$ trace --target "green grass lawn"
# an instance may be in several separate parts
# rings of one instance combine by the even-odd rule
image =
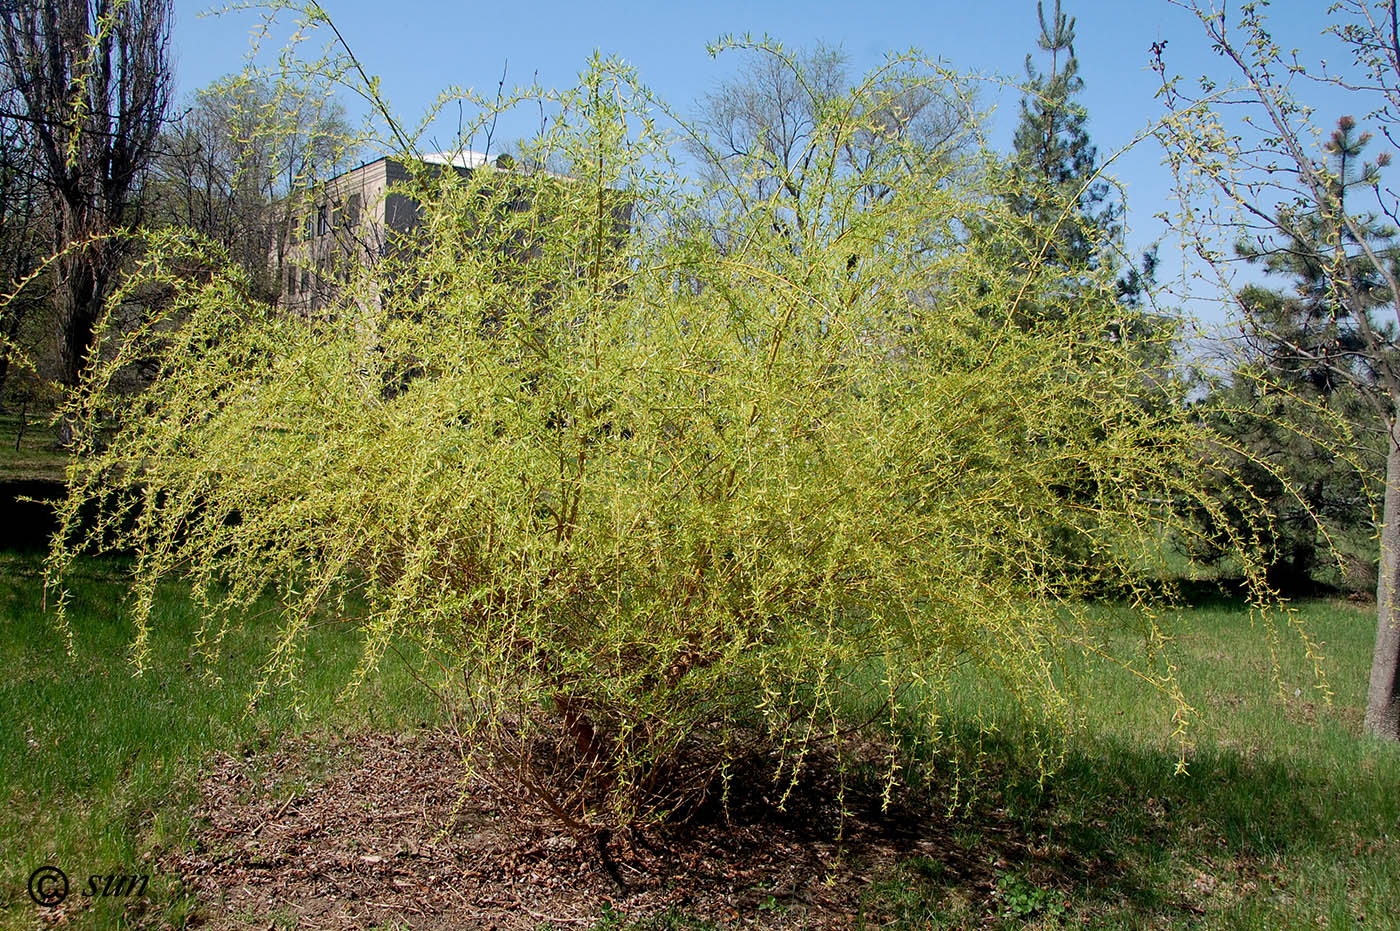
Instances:
[[[49,411],[42,410],[24,415],[12,408],[0,413],[0,481],[64,481],[68,455],[55,446],[55,430],[48,421]]]
[[[1185,610],[1171,626],[1182,683],[1199,712],[1190,732],[1187,776],[1177,776],[1170,710],[1141,683],[1106,664],[1090,670],[1085,731],[1069,738],[1065,764],[1043,784],[1009,747],[992,742],[978,799],[963,813],[954,842],[991,858],[992,890],[961,885],[931,856],[912,857],[870,879],[862,912],[868,927],[1400,928],[1400,751],[1359,737],[1373,620],[1370,608],[1333,600],[1304,603],[1300,617],[1325,649],[1334,697],[1329,705],[1315,687],[1297,640],[1285,632],[1277,639],[1278,676],[1266,637],[1239,603],[1219,599]],[[29,871],[51,861],[80,876],[120,869],[135,874],[192,839],[191,807],[199,764],[215,752],[240,753],[276,745],[288,733],[413,729],[436,721],[431,701],[401,664],[390,661],[352,702],[335,702],[358,657],[358,632],[329,622],[317,626],[308,645],[303,688],[244,715],[246,696],[269,644],[267,633],[232,634],[216,687],[189,653],[195,619],[177,591],[164,592],[154,618],[151,667],[136,679],[125,659],[132,631],[122,606],[120,563],[86,562],[72,601],[76,657],[68,660],[42,613],[37,557],[0,555],[0,793],[0,928],[30,928],[41,921],[25,890]],[[174,877],[155,875],[144,913],[100,900],[74,917],[88,927],[180,925],[192,906]],[[1109,623],[1122,622],[1121,646],[1132,642],[1131,619],[1104,608]],[[1021,856],[1000,862],[1009,831]],[[703,927],[681,915],[669,927]],[[602,915],[598,927],[627,926]]]
[[[119,563],[86,562],[72,592],[76,658],[69,660],[43,613],[39,557],[0,555],[0,799],[0,928],[33,928],[38,910],[25,891],[30,871],[45,863],[59,864],[72,877],[111,872],[144,873],[159,853],[186,842],[193,827],[187,816],[199,762],[214,750],[235,753],[272,744],[291,731],[412,728],[433,719],[433,705],[402,664],[389,663],[352,702],[336,703],[359,657],[359,639],[353,628],[319,626],[306,647],[304,687],[296,695],[268,701],[254,714],[245,714],[248,694],[272,642],[269,636],[231,633],[215,686],[189,648],[198,623],[186,600],[173,592],[164,593],[152,619],[152,655],[148,670],[137,679],[127,659],[133,631],[123,608]],[[177,923],[187,905],[173,877],[155,875],[146,900],[160,911],[141,920]],[[122,918],[120,900],[95,898],[81,920],[93,928],[116,927]]]
[[[1011,927],[1176,928],[1400,928],[1400,749],[1360,736],[1374,625],[1374,606],[1322,599],[1299,604],[1298,619],[1325,650],[1331,703],[1321,694],[1299,637],[1283,628],[1275,641],[1239,602],[1218,599],[1165,618],[1173,638],[1172,653],[1184,691],[1196,710],[1187,738],[1186,775],[1174,774],[1182,745],[1173,738],[1172,710],[1148,685],[1105,662],[1089,671],[1085,730],[1069,739],[1065,764],[1043,783],[1009,746],[992,747],[981,797],[965,819],[968,845],[977,846],[980,824],[1013,825],[1030,855],[1001,869],[991,902],[939,880],[939,871],[918,858],[874,884],[866,903],[870,918],[895,928],[977,927],[999,923]],[[1124,616],[1119,646],[1133,639],[1131,618]]]

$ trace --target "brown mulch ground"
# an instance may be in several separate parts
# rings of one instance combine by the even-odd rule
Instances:
[[[732,926],[776,928],[856,927],[879,924],[881,916],[870,913],[867,885],[899,862],[920,855],[939,862],[942,878],[963,890],[990,894],[995,868],[1021,853],[1014,835],[981,825],[987,847],[967,851],[952,840],[953,824],[937,812],[906,805],[882,813],[876,795],[847,792],[845,821],[839,820],[833,781],[818,775],[779,814],[763,803],[757,786],[751,808],[698,817],[684,826],[638,834],[609,847],[621,887],[569,834],[528,827],[510,816],[521,804],[484,784],[461,781],[462,766],[450,740],[441,735],[379,735],[297,740],[246,757],[222,756],[208,763],[201,784],[201,829],[194,846],[165,865],[195,897],[199,925],[218,928],[491,928],[593,927],[610,915],[622,924],[670,914]]]

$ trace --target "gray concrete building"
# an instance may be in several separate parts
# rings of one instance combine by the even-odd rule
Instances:
[[[316,184],[292,196],[282,205],[282,227],[270,259],[280,287],[280,306],[312,315],[332,305],[344,283],[356,267],[375,267],[407,242],[421,221],[420,206],[399,190],[410,176],[403,160],[384,156]],[[421,162],[467,176],[488,162],[482,153],[467,151],[460,153],[434,153],[423,156]]]

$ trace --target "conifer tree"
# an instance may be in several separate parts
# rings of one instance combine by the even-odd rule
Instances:
[[[1041,294],[1020,293],[1010,311],[1012,320],[1026,332],[1063,328],[1075,333],[1093,332],[1098,343],[1125,346],[1146,374],[1166,369],[1173,347],[1163,320],[1139,306],[1151,283],[1156,250],[1145,253],[1141,271],[1129,266],[1121,277],[1114,256],[1121,251],[1123,203],[1109,182],[1100,177],[1097,151],[1087,132],[1088,112],[1079,99],[1084,86],[1074,48],[1075,22],[1056,1],[1049,17],[1043,3],[1037,2],[1039,52],[1049,56],[1048,71],[1037,67],[1034,53],[1025,58],[1026,82],[1012,151],[1002,168],[1001,197],[1013,228],[996,239],[1001,262],[1013,274],[1042,277],[1047,287]],[[1099,477],[1081,469],[1050,489],[1061,511],[1040,530],[1044,543],[1037,569],[1059,577],[1067,587],[1088,585],[1101,594],[1119,581],[1103,578],[1094,561],[1090,540],[1113,533],[1100,522],[1089,503],[1105,491]],[[1163,408],[1173,403],[1150,374],[1142,380],[1141,404]],[[1098,414],[1086,408],[1083,415],[1091,424]]]
[[[1375,409],[1387,407],[1359,317],[1391,301],[1385,278],[1371,256],[1390,266],[1396,264],[1395,229],[1372,214],[1357,214],[1355,227],[1343,229],[1334,243],[1327,239],[1335,225],[1322,210],[1279,209],[1277,223],[1288,235],[1242,242],[1237,249],[1241,258],[1289,284],[1285,289],[1250,283],[1235,295],[1247,325],[1243,355],[1227,384],[1218,385],[1206,409],[1206,417],[1236,450],[1234,469],[1248,486],[1250,498],[1269,512],[1267,579],[1276,590],[1295,591],[1308,587],[1326,567],[1329,548],[1356,574],[1347,583],[1375,584],[1368,571],[1375,557],[1367,552],[1374,534],[1373,505],[1383,459]],[[1337,209],[1347,209],[1348,194],[1363,196],[1378,183],[1379,169],[1389,158],[1367,163],[1364,151],[1373,136],[1355,131],[1355,119],[1344,115],[1326,144],[1330,164],[1328,200]],[[1371,327],[1387,355],[1394,352],[1392,327]],[[1206,540],[1217,539],[1222,528],[1207,528]],[[1366,237],[1370,251],[1359,248],[1358,234]],[[1348,279],[1347,288],[1338,288],[1337,277]]]
[[[1026,60],[1027,83],[1021,105],[1021,118],[1013,139],[1012,168],[1025,182],[1008,197],[1012,212],[1027,219],[1032,232],[1028,239],[1035,243],[1046,232],[1043,262],[1068,269],[1093,269],[1101,260],[1097,240],[1119,237],[1123,207],[1106,181],[1094,178],[1098,168],[1097,152],[1086,129],[1088,112],[1078,98],[1084,86],[1074,48],[1075,20],[1062,12],[1059,0],[1055,0],[1053,15],[1047,19],[1042,2],[1036,3],[1040,30],[1038,48],[1049,55],[1049,71],[1040,71],[1029,53]]]

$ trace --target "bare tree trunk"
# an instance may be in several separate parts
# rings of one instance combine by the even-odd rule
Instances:
[[[96,324],[105,298],[105,275],[100,266],[101,261],[100,244],[92,242],[73,260],[59,266],[65,279],[60,297],[59,326],[57,336],[57,355],[59,363],[59,382],[71,392],[81,390],[83,373],[89,361]],[[75,442],[75,424],[65,416],[58,423],[58,446],[68,448]]]
[[[89,359],[96,324],[105,296],[91,264],[80,260],[67,268],[68,278],[62,300],[60,330],[57,336],[57,353],[60,369],[60,379],[63,385],[71,389],[78,387]]]
[[[1388,425],[1388,448],[1380,549],[1379,581],[1377,592],[1378,623],[1365,718],[1365,730],[1383,739],[1400,740],[1400,602],[1399,596],[1400,580],[1400,438],[1397,434],[1397,424],[1393,419]]]

